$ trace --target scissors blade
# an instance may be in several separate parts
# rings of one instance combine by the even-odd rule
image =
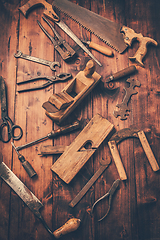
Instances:
[[[0,78],[0,91],[1,95],[0,93],[1,99],[1,115],[2,119],[8,115],[7,104],[7,90],[5,82],[2,76]]]

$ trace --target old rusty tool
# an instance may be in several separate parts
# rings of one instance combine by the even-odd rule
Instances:
[[[25,54],[23,54],[19,49],[15,55],[14,53],[14,57],[16,58],[20,58],[34,62],[47,66],[49,66],[52,71],[56,71],[55,66],[56,66],[60,67],[60,63],[58,62],[54,62],[46,60],[36,57]]]
[[[64,89],[62,89],[60,93],[54,94],[51,95],[47,102],[44,102],[42,106],[46,111],[46,115],[51,118],[54,122],[60,123],[66,119],[69,115],[78,105],[91,91],[100,81],[101,80],[101,76],[95,71],[95,63],[93,60],[89,60],[91,61],[88,61],[84,70],[79,72],[67,85]]]
[[[71,78],[72,76],[71,74],[67,73],[61,73],[55,76],[39,76],[31,78],[25,81],[19,82],[16,84],[21,85],[27,83],[28,83],[38,80],[45,79],[47,82],[40,86],[29,88],[24,89],[20,90],[18,90],[19,93],[31,91],[43,89],[57,82],[64,81],[65,81]]]
[[[22,165],[29,176],[31,178],[37,175],[37,174],[31,165],[24,157],[24,156],[19,153],[15,146],[13,142],[11,142],[12,145],[18,155],[18,158],[22,164]]]
[[[28,189],[26,185],[20,181],[20,180],[7,166],[3,161],[2,163],[2,156],[0,153],[0,176],[14,191],[28,207],[34,214],[42,223],[46,229],[53,237],[58,238],[61,236],[76,230],[79,227],[81,220],[76,218],[69,219],[62,227],[58,229],[53,232],[51,230],[45,221],[40,212],[40,210],[43,206],[43,205],[37,197]]]
[[[35,144],[43,141],[47,139],[54,138],[61,135],[75,130],[81,127],[81,122],[77,120],[78,121],[76,121],[70,125],[66,125],[66,126],[58,128],[57,130],[53,130],[45,136],[43,137],[38,139],[26,144],[22,145],[18,147],[16,147],[17,152],[18,151],[30,146],[31,146]]]
[[[58,33],[53,27],[51,24],[46,18],[42,17],[42,18],[50,27],[54,33],[55,35],[55,37],[52,37],[41,24],[37,19],[37,22],[38,24],[42,30],[47,36],[51,41],[54,46],[55,50],[59,53],[64,61],[67,61],[72,58],[75,54],[76,53],[69,45]]]
[[[8,115],[8,111],[7,94],[7,88],[4,80],[2,76],[0,76],[0,89],[1,107],[1,115],[3,123],[0,126],[0,141],[5,142],[3,143],[8,143],[12,137],[13,140],[18,140],[22,137],[23,133],[22,129],[19,125],[15,125]],[[16,130],[20,131],[19,132],[19,135],[16,135]],[[7,132],[7,137],[4,136],[6,135],[5,133]]]
[[[66,182],[68,185],[71,181],[76,175],[84,165],[96,151],[100,145],[113,129],[113,124],[110,123],[107,119],[103,118],[100,114],[96,114],[84,128],[69,146],[64,152],[57,160],[52,166],[51,169],[54,172],[65,182]]]
[[[82,40],[83,43],[89,46],[89,48],[90,48],[94,49],[107,56],[111,56],[109,57],[113,56],[113,51],[112,50],[108,48],[103,46],[91,41],[88,41]]]
[[[127,176],[121,160],[117,147],[117,143],[118,144],[125,139],[135,137],[135,138],[139,138],[140,141],[144,151],[146,155],[153,170],[153,171],[157,171],[159,170],[159,166],[157,162],[149,144],[146,137],[144,132],[141,130],[134,128],[125,128],[115,133],[111,138],[108,143],[110,150],[116,166],[121,180],[126,180],[127,178]]]
[[[101,166],[100,167],[92,177],[82,189],[77,195],[69,204],[69,206],[73,208],[83,197],[91,187],[101,175],[104,171],[109,166],[111,162],[111,158],[108,157],[106,160],[102,159],[100,161]]]
[[[86,29],[93,33],[111,47],[121,53],[123,53],[124,52],[126,48],[131,46],[133,41],[136,40],[140,43],[140,45],[137,51],[134,56],[129,58],[130,59],[136,61],[140,66],[144,66],[142,62],[143,57],[145,56],[147,52],[147,48],[148,44],[152,44],[156,46],[159,44],[153,39],[146,37],[142,37],[144,36],[140,33],[138,34],[134,32],[134,30],[128,27],[121,24],[121,25],[118,24],[91,11],[80,6],[79,5],[66,0],[54,0],[52,4],[54,8],[55,7],[69,17],[74,20]]]
[[[103,80],[103,87],[106,89],[111,90],[115,90],[114,85],[115,85],[114,82],[119,79],[127,76],[132,74],[136,72],[136,66],[132,65],[133,66],[130,66],[119,71],[111,75]]]
[[[137,86],[138,87],[142,86],[141,85],[139,81],[137,80],[132,79],[128,79],[126,82],[130,83],[130,84],[129,88],[124,88],[125,92],[126,92],[123,100],[122,103],[115,105],[120,109],[116,111],[116,109],[113,113],[113,115],[117,118],[118,116],[122,117],[119,119],[123,120],[127,119],[128,113],[131,110],[128,107],[128,103],[132,95],[134,95],[138,93],[134,88]]]
[[[23,14],[26,17],[29,10],[36,6],[44,6],[45,8],[45,12],[44,10],[43,14],[57,25],[71,38],[76,42],[76,44],[80,46],[99,66],[103,66],[102,65],[93,55],[85,46],[79,39],[71,30],[62,20],[60,20],[59,16],[56,14],[52,8],[52,5],[43,0],[29,0],[26,4],[19,8],[19,9]]]
[[[108,209],[106,213],[102,218],[98,219],[98,221],[102,221],[108,214],[111,208],[112,198],[114,194],[120,183],[120,180],[118,179],[115,181],[114,182],[108,192],[96,201],[93,205],[91,211],[92,209],[92,214],[95,207],[97,204],[98,203],[105,198],[108,197]]]

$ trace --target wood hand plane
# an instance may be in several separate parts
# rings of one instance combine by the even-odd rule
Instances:
[[[87,62],[86,67],[83,71],[80,71],[68,85],[59,93],[53,94],[49,99],[47,102],[43,103],[43,107],[46,111],[46,115],[51,118],[54,122],[60,123],[65,119],[68,117],[68,116],[77,106],[84,98],[87,94],[88,95],[91,91],[97,84],[100,81],[101,77],[96,71],[95,73],[95,63],[91,60]]]
[[[153,170],[153,171],[157,171],[159,170],[159,166],[152,151],[145,135],[143,131],[138,129],[132,128],[125,128],[117,132],[113,135],[108,143],[110,150],[116,166],[121,180],[126,180],[127,178],[127,176],[121,160],[117,147],[117,144],[127,138],[133,138],[131,137],[139,138],[140,141],[146,155],[148,159]]]
[[[69,146],[66,148],[64,152],[53,165],[52,164],[51,170],[55,172],[62,180],[68,184],[75,176],[78,172],[84,165],[94,153],[102,142],[109,134],[112,130],[114,126],[109,121],[98,114],[96,114],[85,127]]]

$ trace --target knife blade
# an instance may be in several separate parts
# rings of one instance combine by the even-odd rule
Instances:
[[[107,19],[93,12],[78,5],[67,0],[54,0],[52,4],[53,8],[55,7],[59,10],[91,32],[111,47],[120,53],[123,53],[128,46],[132,46],[131,45],[134,39],[140,42],[140,44],[139,48],[133,57],[130,57],[130,60],[132,60],[136,61],[139,65],[144,66],[142,62],[143,57],[146,55],[147,50],[147,46],[150,42],[156,46],[159,44],[156,41],[152,39],[147,37],[143,37],[142,33],[137,34],[132,29],[127,27],[122,24],[118,24]]]
[[[43,205],[40,201],[20,180],[8,167],[2,160],[2,155],[0,152],[0,176],[14,191],[28,207],[34,214],[37,218],[39,218],[46,229],[50,234],[56,238],[58,238],[62,235],[64,235],[67,233],[74,231],[79,227],[80,223],[80,219],[74,218],[69,219],[63,226],[53,232],[50,230],[47,224],[44,219],[40,213],[40,209],[44,206]]]

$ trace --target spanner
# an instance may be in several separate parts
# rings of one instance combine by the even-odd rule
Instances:
[[[119,108],[116,112],[115,110],[113,114],[116,118],[119,116],[121,117],[121,120],[124,120],[128,118],[126,116],[130,115],[127,113],[131,110],[128,107],[128,103],[132,95],[139,93],[133,88],[137,87],[135,86],[140,87],[141,84],[140,83],[138,80],[131,79],[127,79],[129,80],[126,80],[126,82],[130,83],[130,87],[126,89],[125,87],[124,89],[126,93],[122,102],[122,103],[115,105]]]
[[[47,60],[41,59],[40,58],[31,56],[24,54],[19,50],[17,50],[17,54],[14,54],[14,57],[19,58],[21,58],[31,61],[41,64],[48,66],[49,66],[52,71],[56,71],[55,66],[56,66],[60,67],[60,63],[58,62],[52,62]]]

